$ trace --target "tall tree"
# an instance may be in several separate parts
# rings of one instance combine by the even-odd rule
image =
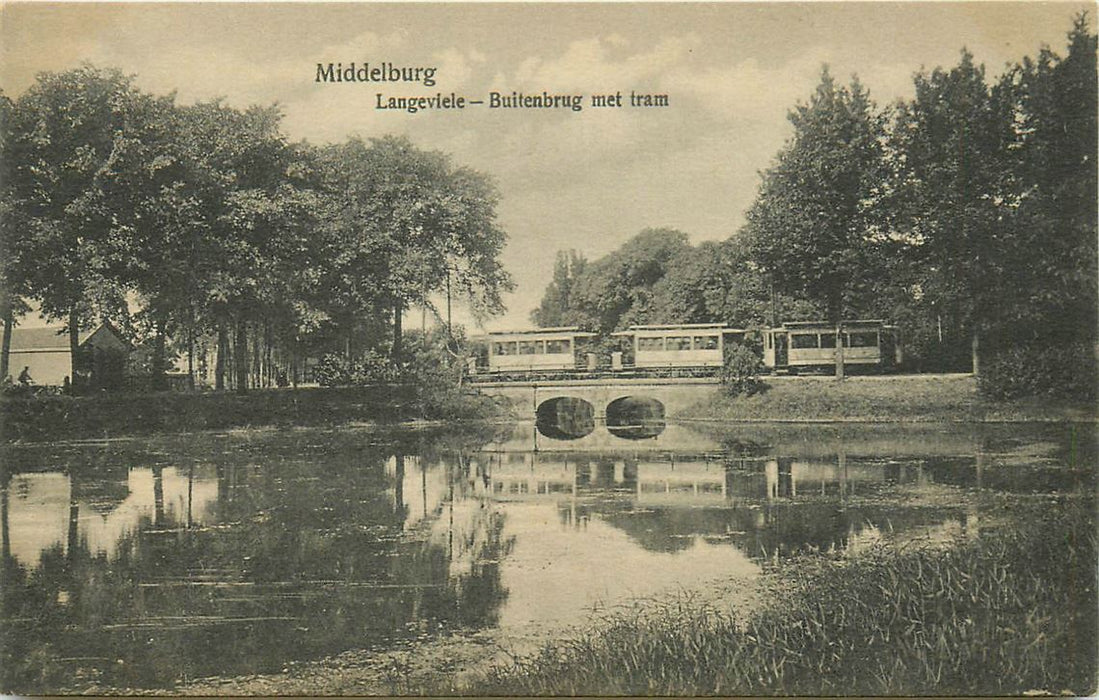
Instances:
[[[613,252],[587,265],[573,286],[569,297],[574,319],[583,327],[605,333],[646,321],[651,313],[654,286],[664,277],[672,261],[689,249],[688,239],[685,233],[671,229],[645,229]]]
[[[25,303],[27,272],[25,266],[30,262],[25,258],[26,251],[16,244],[21,226],[16,219],[17,211],[14,200],[14,194],[11,184],[12,160],[9,154],[9,131],[11,124],[12,101],[0,90],[0,251],[4,251],[0,263],[0,315],[3,325],[0,347],[0,383],[9,377],[10,342],[16,316],[26,311],[27,307]]]
[[[288,335],[298,316],[304,313],[302,287],[314,274],[316,256],[310,251],[317,204],[313,195],[293,174],[296,152],[279,131],[281,115],[276,107],[252,107],[242,112],[215,101],[167,111],[165,119],[169,148],[155,163],[160,186],[142,201],[144,226],[136,278],[155,337],[153,371],[162,370],[165,337],[178,332],[193,371],[193,342],[203,326],[214,329],[218,336],[217,386],[224,386],[229,337],[233,335],[234,383],[240,392],[246,389],[257,364],[249,359],[249,336],[254,358],[260,345],[269,347],[274,334]]]
[[[587,265],[587,260],[575,250],[558,251],[556,256],[553,279],[546,289],[539,307],[531,313],[531,319],[537,327],[556,327],[572,325],[572,293],[577,281],[583,274]]]
[[[685,251],[672,260],[665,275],[654,285],[651,312],[646,321],[653,323],[723,323],[738,327],[757,327],[769,324],[772,312],[787,320],[805,320],[819,317],[819,312],[806,302],[799,302],[786,295],[772,295],[767,276],[763,274],[740,238],[735,237],[719,243],[706,242]]]
[[[511,279],[498,260],[507,236],[496,222],[497,192],[486,176],[466,168],[455,168],[444,154],[419,150],[405,138],[388,137],[372,140],[369,145],[356,139],[326,151],[327,168],[326,203],[337,210],[327,222],[332,265],[331,270],[351,313],[358,307],[384,307],[392,317],[391,355],[395,360],[401,357],[402,313],[411,303],[425,303],[433,293],[457,290],[476,313],[493,314],[502,310],[502,293],[512,287]]]
[[[1068,36],[1068,54],[1063,58],[1044,47],[1035,60],[1028,58],[1004,75],[996,86],[996,94],[1004,105],[1009,126],[1003,160],[1009,173],[1000,202],[1001,222],[1007,233],[995,248],[1004,277],[996,292],[1001,323],[1017,341],[1029,342],[1037,338],[1050,345],[1077,342],[1095,342],[1099,263],[1097,259],[1097,149],[1097,91],[1096,36],[1089,30],[1086,14],[1080,14]]]
[[[148,164],[155,160],[151,147],[157,102],[134,87],[130,78],[114,70],[103,70],[87,65],[64,73],[41,73],[34,85],[17,100],[12,111],[9,154],[12,164],[11,185],[20,225],[19,235],[10,243],[26,258],[36,262],[26,268],[26,288],[41,300],[43,312],[53,317],[67,319],[74,385],[78,385],[79,331],[94,316],[124,313],[126,268],[133,250],[133,234],[136,224],[134,194],[144,189]]]
[[[925,272],[923,290],[937,307],[957,319],[970,331],[974,374],[979,372],[980,337],[1000,305],[999,291],[1004,287],[1004,275],[997,252],[1005,237],[999,205],[1006,175],[1002,158],[1008,123],[1001,102],[995,99],[986,82],[984,68],[974,63],[972,54],[963,50],[959,64],[950,70],[939,69],[915,75],[916,96],[901,107],[894,136],[903,155],[901,179],[909,229],[918,263]]]
[[[818,86],[808,104],[798,106],[788,114],[795,133],[780,152],[774,165],[764,173],[761,189],[747,216],[745,233],[757,261],[779,291],[814,302],[825,310],[828,320],[837,325],[836,362],[837,378],[844,376],[840,321],[853,311],[851,301],[876,274],[871,253],[877,234],[875,203],[882,193],[885,170],[883,154],[884,117],[877,112],[866,91],[855,78],[850,87],[838,86],[825,67]]]

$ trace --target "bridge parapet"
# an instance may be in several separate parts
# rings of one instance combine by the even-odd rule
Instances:
[[[596,419],[605,419],[607,406],[615,400],[626,397],[642,397],[657,400],[663,405],[665,418],[674,419],[688,407],[711,398],[718,392],[720,380],[709,378],[682,378],[678,379],[621,379],[599,380],[567,380],[540,382],[519,382],[477,383],[473,385],[487,395],[507,400],[518,411],[534,416],[539,405],[556,398],[570,397],[582,399],[593,406]]]

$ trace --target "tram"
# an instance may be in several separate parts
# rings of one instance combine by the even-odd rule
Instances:
[[[487,374],[494,379],[552,379],[609,374],[624,376],[707,376],[715,374],[724,364],[724,354],[729,344],[743,339],[745,331],[720,324],[674,324],[670,325],[639,325],[610,335],[618,340],[619,350],[610,353],[609,364],[594,351],[597,334],[583,331],[576,327],[545,328],[532,330],[491,332],[486,337]]]
[[[724,365],[725,350],[728,343],[743,339],[745,330],[727,327],[723,324],[670,324],[666,325],[637,325],[612,335],[625,340],[632,355],[632,366],[639,369],[652,368],[676,369],[687,368],[718,368]]]
[[[780,326],[762,330],[764,366],[773,372],[797,373],[801,371],[826,370],[835,366],[836,339],[836,324],[820,321],[788,322]],[[879,320],[854,320],[841,322],[844,365],[859,368],[889,370],[897,368],[903,359],[898,328]]]
[[[568,372],[582,369],[581,356],[586,343],[597,336],[593,333],[580,331],[578,327],[559,327],[520,331],[492,332],[488,334],[487,365],[489,373],[552,371]]]
[[[618,341],[618,350],[610,352],[610,358],[597,354],[599,335],[573,327],[548,328],[518,331],[491,332],[487,336],[487,361],[483,364],[491,381],[541,380],[612,376],[629,377],[714,377],[725,364],[728,349],[749,339],[762,346],[763,364],[769,372],[791,374],[828,371],[835,366],[836,325],[821,321],[794,322],[752,332],[719,324],[636,325],[610,335]],[[888,371],[897,368],[903,359],[898,329],[880,320],[852,320],[841,323],[845,365],[855,370]],[[607,349],[607,343],[600,343],[604,356]]]

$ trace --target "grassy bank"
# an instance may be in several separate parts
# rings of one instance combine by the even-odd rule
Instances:
[[[975,379],[969,375],[890,375],[886,376],[855,376],[839,382],[830,377],[763,377],[767,390],[752,396],[721,396],[692,408],[683,417],[692,419],[721,421],[786,420],[817,421],[828,420],[875,421],[1013,421],[1090,420],[1095,418],[1094,406],[1036,399],[1007,402],[996,402],[985,399],[978,393]]]
[[[776,602],[741,619],[708,606],[669,605],[619,615],[576,641],[548,646],[538,655],[496,670],[471,692],[478,694],[537,695],[834,695],[985,695],[1015,695],[1029,691],[1091,695],[1096,689],[1096,535],[1090,507],[1063,504],[1039,512],[1022,531],[998,532],[948,548],[879,549],[852,561],[826,561],[806,569],[790,567],[777,574]]]
[[[0,439],[6,442],[22,441],[26,442],[134,436],[211,429],[224,429],[269,426],[327,426],[366,421],[389,423],[418,419],[472,419],[494,415],[494,406],[489,399],[473,394],[449,396],[444,400],[420,401],[414,389],[400,386],[278,389],[255,390],[244,395],[222,392],[195,393],[113,394],[81,397],[51,396],[20,398],[5,397],[0,403]]]

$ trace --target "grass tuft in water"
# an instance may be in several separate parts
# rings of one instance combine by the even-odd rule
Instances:
[[[778,601],[741,619],[712,607],[687,601],[616,614],[579,639],[545,647],[539,654],[496,669],[472,691],[479,694],[542,695],[747,695],[1018,694],[1030,692],[1089,695],[1096,691],[1096,535],[1091,510],[1078,506],[1051,506],[1068,510],[1040,513],[1021,530],[997,532],[947,548],[877,549],[852,561],[828,560],[808,573],[790,568],[780,573]]]

